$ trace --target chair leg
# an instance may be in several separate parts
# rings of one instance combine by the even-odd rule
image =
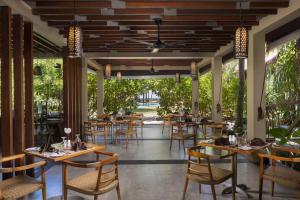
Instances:
[[[165,124],[164,126],[163,124],[162,131],[162,135],[164,132]]]
[[[64,200],[67,200],[68,198],[68,192],[66,187],[64,187]]]
[[[107,145],[106,142],[106,135],[107,137],[106,132],[105,130],[104,135],[104,139],[105,147]]]
[[[184,153],[185,155],[186,153],[185,146],[185,142],[183,138],[182,142]]]
[[[272,181],[271,188],[271,192],[272,198],[274,195],[274,191],[275,183],[276,182]]]
[[[119,183],[116,188],[117,192],[118,200],[121,200],[120,188]]]
[[[263,177],[260,177],[259,188],[259,200],[262,200],[263,186]]]
[[[216,194],[214,185],[211,185],[212,194],[213,196],[213,200],[216,200]]]
[[[170,141],[170,151],[171,151],[173,139],[171,136]]]
[[[98,195],[95,195],[94,198],[94,200],[97,200],[98,199]]]
[[[46,200],[46,187],[44,185],[42,188],[42,196],[43,200]]]
[[[180,140],[178,140],[179,150],[179,152],[181,148],[180,145]]]
[[[203,192],[202,191],[201,188],[201,184],[199,182],[199,193]]]
[[[188,185],[189,181],[189,180],[190,179],[186,178],[184,186],[183,197],[182,195],[182,200],[185,200],[185,197]]]

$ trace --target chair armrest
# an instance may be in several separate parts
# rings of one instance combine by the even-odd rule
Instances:
[[[261,158],[267,158],[278,161],[282,161],[293,162],[300,162],[300,158],[299,157],[297,158],[290,158],[278,156],[270,154],[264,154],[260,153],[257,155]]]
[[[96,151],[93,153],[100,155],[112,156],[116,153],[109,152],[97,151]]]
[[[37,167],[42,167],[46,165],[47,163],[47,161],[43,160],[35,163],[30,164],[17,167],[5,168],[1,168],[0,171],[2,173],[10,173],[14,172],[23,171]]]
[[[0,163],[6,162],[18,159],[24,158],[25,156],[25,154],[18,154],[16,155],[15,155],[4,157],[1,159],[0,158]]]
[[[64,160],[63,162],[65,165],[79,168],[95,168],[100,166],[101,165],[100,161],[96,162],[85,163],[81,163],[68,160]]]
[[[220,159],[222,159],[235,156],[237,153],[236,152],[232,152],[228,154],[223,156],[220,156]]]

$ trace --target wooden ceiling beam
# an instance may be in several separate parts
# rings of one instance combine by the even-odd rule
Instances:
[[[67,14],[70,15],[74,15],[74,13],[78,15],[101,15],[101,9],[93,7],[89,8],[79,8],[75,9],[75,13],[73,8],[60,8],[62,7],[57,8],[53,7],[49,8],[43,8],[39,7],[33,9],[33,14],[38,15],[63,15]],[[176,12],[178,16],[182,16],[191,15],[195,16],[208,15],[231,15],[240,16],[240,9],[178,9]],[[114,15],[159,15],[164,16],[164,9],[152,8],[142,8],[140,9],[113,9]],[[246,16],[249,15],[253,15],[257,16],[259,15],[264,16],[270,14],[277,14],[277,9],[246,9],[242,11],[242,14]]]
[[[36,4],[37,7],[48,7],[65,8],[73,8],[74,6],[74,2],[72,1],[59,1],[55,0],[53,1],[37,1]],[[111,1],[76,1],[75,4],[76,7],[85,8],[107,8],[112,6]]]
[[[208,22],[202,21],[183,21],[185,22],[179,21],[166,21],[165,23],[164,21],[162,27],[171,26],[192,26],[190,25],[197,26],[210,26]],[[154,22],[150,21],[121,21],[117,23],[120,25],[129,26],[154,26]],[[79,21],[78,24],[80,26],[103,26],[107,25],[107,21]],[[48,25],[53,26],[68,26],[73,20],[74,19],[70,20],[46,20],[48,21]],[[240,21],[230,22],[225,22],[227,21],[223,22],[216,22],[216,25],[225,26],[235,26],[240,25]],[[258,25],[258,21],[250,21],[243,23],[248,26],[257,25]]]
[[[200,9],[235,9],[237,6],[236,2],[220,1],[192,1],[194,2],[188,1],[190,2],[184,1],[127,1],[126,3],[126,7],[129,8],[149,8],[153,7],[160,8],[179,8]],[[263,1],[263,0],[260,2],[250,2],[250,8],[272,8],[287,7],[290,3],[286,1],[279,1],[271,2]]]
[[[240,17],[238,16],[230,16],[206,15],[199,15],[197,16],[164,16],[162,17],[163,21],[240,21]],[[149,15],[115,15],[109,16],[93,15],[89,15],[88,17],[87,15],[87,20],[92,20],[107,21],[111,20],[112,21],[153,21]],[[253,21],[257,21],[257,20],[256,16],[249,15],[251,16],[243,16],[242,18],[244,22]]]

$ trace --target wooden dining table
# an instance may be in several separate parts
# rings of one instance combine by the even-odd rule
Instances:
[[[41,153],[37,151],[30,150],[26,150],[23,152],[27,155],[41,158],[52,162],[57,163],[61,162],[65,160],[81,156],[92,153],[96,151],[101,151],[105,149],[105,146],[103,145],[99,145],[87,143],[86,145],[87,149],[75,151],[69,150],[65,150],[66,154],[65,154],[61,156],[57,156],[53,157],[54,156],[50,156],[50,153]],[[62,166],[62,191],[64,191],[63,184],[64,175],[63,164]],[[61,197],[60,195],[61,199],[63,199],[62,195]]]
[[[198,145],[206,147],[210,147],[214,149],[221,150],[227,150],[242,155],[253,155],[258,154],[258,152],[263,150],[270,146],[272,144],[269,144],[269,143],[263,146],[251,146],[251,149],[240,149],[242,148],[237,146],[223,145],[217,145],[212,142],[211,142],[202,141],[198,142]],[[236,191],[242,193],[249,198],[252,198],[252,196],[246,191],[250,188],[245,184],[237,184],[237,157],[236,155],[233,159],[234,167],[234,177],[236,185]],[[222,194],[226,194],[231,193],[232,189],[232,186],[225,188],[222,193]]]

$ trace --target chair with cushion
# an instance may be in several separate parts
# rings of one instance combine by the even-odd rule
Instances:
[[[5,168],[2,167],[0,170],[2,174],[7,173],[14,173],[12,177],[4,180],[0,182],[0,199],[17,199],[39,190],[42,189],[43,200],[46,200],[46,190],[45,173],[44,168],[47,162],[43,160],[32,164],[24,165],[18,164],[24,162],[25,154],[20,154],[1,158],[0,161],[1,164],[6,163],[11,163],[11,167]],[[41,181],[37,180],[25,174],[26,170],[32,169],[36,167],[41,167]]]
[[[295,163],[300,163],[300,150],[296,149],[284,148],[278,147],[273,147],[269,149],[271,150],[271,154],[265,154],[261,153],[257,155],[260,157],[260,172],[259,195],[259,200],[264,199],[262,198],[263,188],[263,183],[264,179],[271,181],[271,195],[274,196],[274,189],[275,183],[298,189],[300,189],[300,172],[295,170],[292,168]],[[265,169],[264,161],[265,157],[271,161],[271,165]],[[284,154],[288,156],[283,157],[278,154]],[[283,162],[290,166],[283,165],[282,161]]]
[[[199,184],[199,191],[201,194],[201,184],[210,185],[212,191],[213,199],[216,200],[215,185],[219,184],[231,178],[232,178],[232,187],[233,185],[232,199],[235,199],[235,188],[236,184],[235,182],[234,167],[234,163],[236,158],[236,154],[227,151],[223,151],[227,153],[220,155],[209,155],[200,151],[206,150],[201,146],[195,146],[188,149],[188,154],[189,158],[188,163],[183,195],[182,199],[184,200],[188,185],[189,181],[190,180]],[[231,161],[232,169],[230,170],[212,166],[211,160],[216,159],[221,159],[228,158],[231,157]],[[201,160],[205,160],[206,162],[201,163]],[[193,160],[191,160],[196,158],[197,162]]]
[[[72,190],[86,195],[93,195],[95,200],[101,195],[110,191],[116,188],[118,200],[121,200],[119,181],[118,166],[118,155],[113,153],[107,152],[95,152],[97,158],[97,162],[86,163],[70,161],[70,160],[63,161],[64,167],[64,177],[63,181],[64,191],[64,199],[68,199],[68,190]],[[77,168],[89,168],[89,169],[93,168],[96,170],[93,170],[70,180],[69,181],[68,174],[68,165]],[[108,157],[102,160],[98,160],[100,155]]]

